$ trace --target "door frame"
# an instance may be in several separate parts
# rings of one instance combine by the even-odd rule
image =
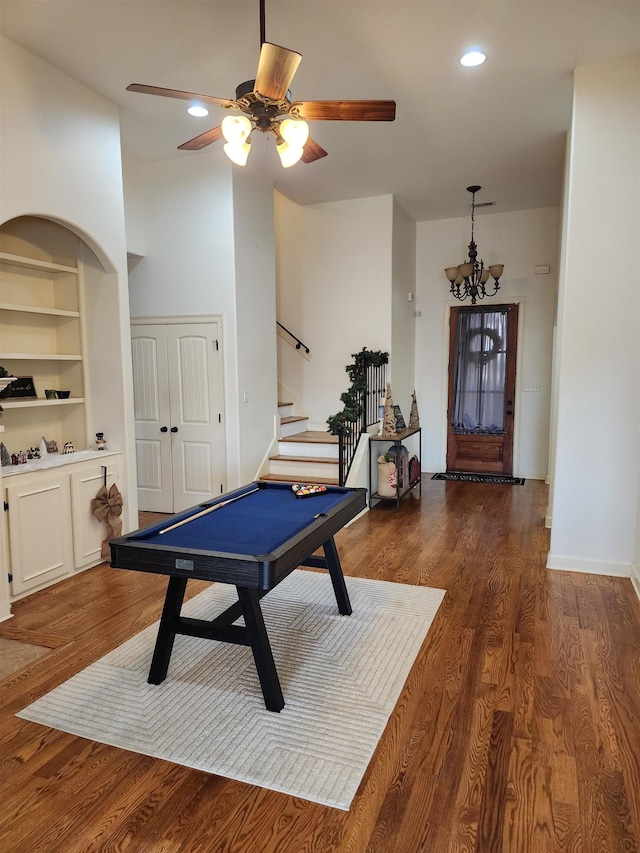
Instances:
[[[146,317],[142,316],[130,317],[130,326],[147,325],[175,325],[196,324],[217,323],[220,333],[218,350],[219,354],[218,363],[218,378],[220,390],[220,395],[222,443],[222,465],[224,490],[226,490],[228,481],[227,458],[226,409],[226,396],[224,362],[224,324],[222,315],[204,314],[200,315],[179,315]]]
[[[510,299],[504,298],[504,293],[498,304],[508,305],[513,304],[518,305],[518,344],[516,358],[515,410],[517,415],[514,422],[513,443],[513,476],[521,476],[520,442],[522,418],[520,416],[522,401],[521,387],[522,383],[522,363],[524,347],[524,327],[526,308],[526,298],[522,296]],[[449,370],[450,326],[451,308],[465,305],[461,301],[449,298],[445,300],[443,315],[443,341],[442,350],[443,368],[441,398],[442,423],[441,444],[441,461],[440,470],[446,471],[448,428]]]

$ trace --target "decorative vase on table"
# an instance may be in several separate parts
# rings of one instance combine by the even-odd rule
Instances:
[[[396,467],[394,462],[389,459],[385,454],[378,457],[378,471],[377,492],[382,497],[395,497],[396,493]]]

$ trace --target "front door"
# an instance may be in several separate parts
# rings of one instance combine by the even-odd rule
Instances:
[[[449,393],[448,416],[447,471],[512,475],[513,468],[513,440],[518,314],[518,304],[488,306],[452,307],[450,321]]]

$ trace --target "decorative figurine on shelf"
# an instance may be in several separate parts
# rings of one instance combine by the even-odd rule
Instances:
[[[11,465],[27,464],[27,453],[22,450],[18,451],[18,452],[11,455]]]
[[[36,447],[31,447],[27,449],[27,457],[29,460],[36,459],[40,459],[41,457],[40,449]]]
[[[419,428],[420,426],[419,414],[417,404],[415,389],[412,396],[411,408],[409,422],[409,428]]]
[[[388,382],[385,404],[384,416],[381,435],[385,437],[395,436],[396,431],[396,422],[391,391],[391,386]]]
[[[96,435],[96,445],[98,451],[102,451],[106,450],[107,445],[107,441],[104,437],[104,433],[98,432]]]
[[[40,452],[41,458],[46,458],[47,453],[48,451],[47,447],[47,443],[44,437],[41,438],[40,447]]]
[[[58,446],[56,440],[45,440],[47,453],[58,453]]]
[[[70,454],[75,452],[75,448],[73,443],[69,441],[64,444],[62,453],[65,454]]]
[[[2,467],[6,467],[12,464],[10,455],[4,443],[0,442],[0,462]]]

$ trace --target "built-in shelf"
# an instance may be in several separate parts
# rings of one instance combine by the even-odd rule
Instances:
[[[7,411],[13,409],[39,407],[48,407],[66,405],[75,405],[85,403],[84,397],[74,397],[76,398],[56,399],[14,400],[8,399],[1,400],[3,408]]]
[[[72,318],[78,318],[81,314],[77,311],[73,311],[51,308],[47,308],[32,306],[28,306],[5,303],[0,303],[0,310],[24,313],[29,313]]]
[[[53,262],[27,258],[9,253],[4,252],[0,252],[0,263],[6,263],[15,266],[35,270],[39,270],[47,272],[73,273],[77,273],[77,267],[60,264]]]
[[[26,360],[30,361],[34,360],[57,361],[83,361],[81,354],[38,353],[0,353],[0,360]]]

